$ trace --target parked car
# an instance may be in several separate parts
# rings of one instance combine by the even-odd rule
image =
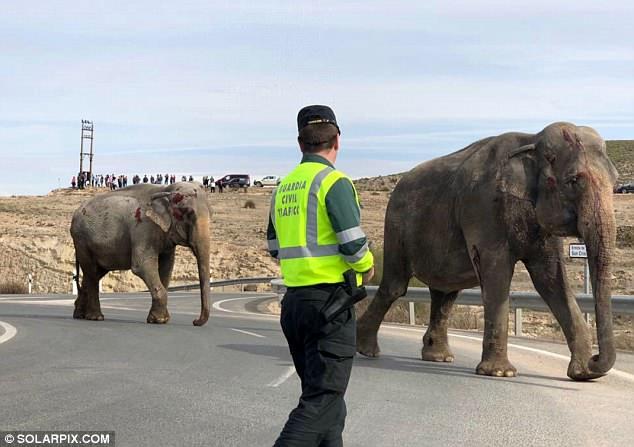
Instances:
[[[634,193],[634,183],[627,183],[629,184],[624,184],[617,187],[615,190],[616,193]]]
[[[224,176],[216,181],[216,186],[224,188],[244,188],[250,186],[250,179],[249,175],[243,174],[230,174]]]
[[[273,187],[278,186],[281,180],[279,176],[270,175],[254,181],[253,185],[257,187]]]

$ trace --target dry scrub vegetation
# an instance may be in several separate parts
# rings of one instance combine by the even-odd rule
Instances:
[[[0,294],[23,294],[28,293],[28,286],[22,282],[13,280],[4,281],[0,283]]]

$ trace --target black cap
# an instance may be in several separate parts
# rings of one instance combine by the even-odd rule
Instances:
[[[298,131],[300,131],[308,125],[322,123],[329,123],[334,125],[340,134],[341,133],[333,111],[330,107],[323,105],[312,105],[304,107],[300,110],[297,117]]]

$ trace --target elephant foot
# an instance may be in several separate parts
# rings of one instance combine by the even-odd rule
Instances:
[[[76,308],[73,313],[73,318],[76,319],[85,319],[85,311],[82,309],[78,309]]]
[[[454,356],[449,347],[445,344],[434,343],[429,345],[425,344],[422,349],[421,353],[421,357],[423,361],[441,362],[454,362]]]
[[[163,310],[151,310],[147,318],[147,323],[154,324],[164,324],[168,322],[170,318],[170,316],[166,308]]]
[[[99,311],[87,311],[84,316],[85,320],[98,321],[102,321],[105,319],[104,318],[103,314]]]
[[[374,358],[378,357],[380,353],[377,338],[377,332],[375,331],[366,329],[361,326],[357,326],[357,352],[367,357]]]
[[[515,377],[518,375],[515,367],[506,359],[495,359],[491,360],[484,360],[480,362],[476,369],[476,373],[480,375],[485,375],[497,377]]]
[[[568,377],[574,380],[579,381],[585,381],[595,379],[607,375],[604,373],[597,373],[593,372],[588,369],[588,361],[573,358],[569,364],[567,372]]]

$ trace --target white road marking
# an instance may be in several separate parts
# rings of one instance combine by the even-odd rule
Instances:
[[[62,306],[66,306],[74,304],[74,299],[45,300],[33,300],[29,299],[27,300],[11,299],[1,301],[4,303],[13,304],[32,304],[41,305]]]
[[[229,328],[230,330],[241,333],[259,338],[266,338],[265,336],[255,333],[239,329],[233,328]]]
[[[14,296],[8,296],[0,297],[0,302],[15,302],[24,303],[35,302],[35,300],[39,300],[37,302],[58,301],[49,299],[51,295],[44,296],[30,295],[23,298],[18,298]],[[98,298],[101,300],[138,300],[142,299],[151,298],[151,297],[148,293],[147,296],[137,297],[139,296],[119,296],[113,297],[105,295],[106,296],[102,295]],[[178,299],[183,298],[191,298],[187,295],[174,295],[170,294],[169,297]],[[77,298],[75,297],[71,298],[63,299],[73,301]]]
[[[246,314],[270,318],[279,319],[279,316],[275,315],[262,314],[246,311],[234,311],[223,308],[221,305],[227,302],[237,301],[238,300],[251,299],[254,297],[240,297],[238,298],[226,299],[213,303],[213,308],[222,312],[237,314]],[[290,366],[285,372],[276,379],[269,383],[266,387],[278,387],[288,380],[296,372],[294,366]],[[230,328],[233,330],[240,332],[245,332],[236,329]]]
[[[246,311],[247,310],[241,311],[235,311],[226,309],[220,306],[227,302],[231,302],[233,301],[249,299],[260,298],[260,297],[249,296],[247,297],[232,298],[218,301],[213,303],[212,306],[215,309],[222,312],[239,314],[244,315],[244,314],[267,318],[272,318],[279,319],[280,316]]]
[[[132,311],[140,311],[147,312],[147,310],[145,309],[139,309],[127,307],[111,305],[101,305],[100,307],[103,309],[119,310]]]
[[[43,297],[39,300],[27,299],[16,299],[13,297],[9,297],[5,298],[0,298],[0,303],[15,304],[30,304],[44,306],[48,305],[55,306],[74,306],[74,299],[70,299],[50,300]],[[105,309],[142,312],[147,312],[147,309],[143,309],[133,308],[115,305],[102,304],[101,308]],[[210,317],[221,318],[235,318],[240,319],[240,313],[229,311],[222,309],[223,312],[231,312],[237,315],[216,314],[214,313],[210,314]],[[174,311],[170,311],[171,314],[198,316],[199,312]],[[113,297],[111,298],[100,298],[101,301],[108,300],[130,299],[131,298],[117,297]],[[253,314],[262,317],[272,317],[271,315],[257,314]]]
[[[295,367],[291,366],[280,376],[276,379],[267,385],[269,387],[278,387],[295,374]]]
[[[16,299],[12,297],[1,297],[0,301],[13,304],[30,304],[67,306],[74,303],[74,299],[47,300],[40,296],[32,297],[40,300],[26,299]],[[234,311],[223,308],[222,304],[238,300],[253,299],[253,296],[233,298],[218,301],[213,303],[212,307],[217,310],[225,313],[256,316],[261,318],[280,319],[278,315],[263,314],[246,311]],[[540,354],[568,362],[570,360],[569,356],[563,355],[540,349],[510,343],[508,346],[517,349]],[[416,333],[422,335],[424,331],[421,329],[387,325],[381,324],[382,328]],[[609,375],[617,376],[630,382],[634,382],[634,375],[617,369],[611,369]],[[450,333],[448,336],[481,342],[483,338],[471,336]],[[144,311],[146,310],[114,306],[102,306],[106,308],[118,310]],[[182,312],[174,312],[175,314],[190,315],[198,315],[198,313]],[[105,297],[101,299],[130,299],[126,297]],[[294,367],[293,370],[280,384],[289,378],[294,371]],[[0,339],[1,340],[7,335],[8,331]],[[220,315],[211,314],[212,317]],[[8,337],[5,341],[14,336]],[[268,386],[272,386],[276,381]]]
[[[5,333],[0,336],[0,344],[4,343],[8,341],[14,337],[17,333],[17,329],[15,327],[8,323],[1,321],[0,322],[0,326],[4,328],[4,332]]]
[[[536,353],[554,358],[560,359],[569,362],[570,360],[570,356],[568,356],[540,349],[509,343],[508,347]],[[634,382],[634,375],[614,368],[608,372],[608,375],[616,376],[628,381]],[[387,329],[395,329],[408,332],[414,332],[419,334],[423,334],[424,330],[413,328],[408,328],[396,326],[381,326]],[[452,337],[482,342],[482,337],[478,337],[449,333],[448,335]]]

